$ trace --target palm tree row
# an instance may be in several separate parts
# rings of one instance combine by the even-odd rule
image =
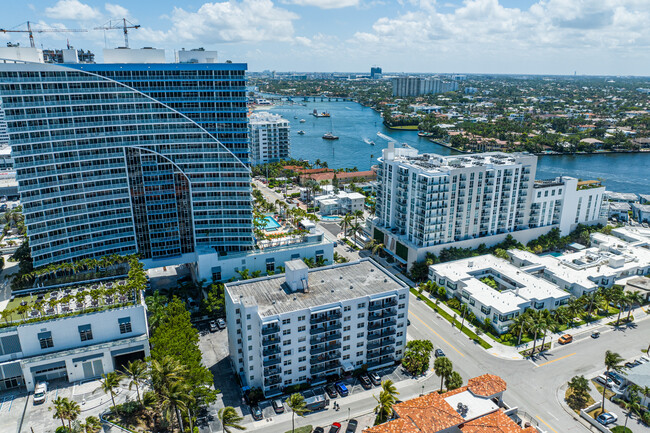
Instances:
[[[65,397],[58,397],[52,401],[52,406],[47,409],[53,411],[53,418],[61,421],[63,428],[66,428],[65,422],[67,421],[67,432],[71,432],[98,433],[102,429],[100,420],[94,416],[90,416],[85,419],[85,423],[80,424],[76,422],[78,417],[81,413],[81,409],[78,403]]]
[[[73,262],[66,262],[48,265],[34,270],[21,276],[22,279],[29,280],[40,278],[46,279],[56,278],[63,275],[69,275],[74,274],[80,271],[96,270],[99,268],[110,268],[125,263],[130,263],[133,259],[137,259],[137,255],[124,255],[112,254],[96,259],[92,258],[77,260]]]

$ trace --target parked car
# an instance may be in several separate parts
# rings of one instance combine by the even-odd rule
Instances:
[[[341,424],[337,422],[334,422],[331,426],[329,432],[330,433],[339,433],[339,432],[341,428]]]
[[[40,382],[36,384],[34,393],[33,402],[35,404],[40,404],[45,402],[48,387],[46,382]]]
[[[558,339],[558,343],[563,345],[572,342],[573,338],[572,335],[568,334],[564,334]]]
[[[357,428],[358,423],[357,420],[353,419],[350,419],[347,426],[346,431],[345,433],[355,433]]]
[[[283,413],[284,412],[284,408],[283,403],[280,399],[276,399],[272,401],[272,405],[274,410],[277,414]]]
[[[643,363],[650,362],[650,358],[649,358],[645,356],[641,356],[639,359],[639,361]]]
[[[336,388],[334,384],[329,384],[325,386],[325,390],[329,398],[333,399],[337,397],[338,396]]]
[[[446,356],[443,350],[439,348],[435,350],[435,357],[437,358],[441,357],[445,357]]]
[[[604,425],[608,425],[613,423],[617,421],[617,416],[613,413],[611,413],[607,412],[609,413],[604,413],[598,416],[596,419],[598,422]]]
[[[365,375],[361,375],[359,379],[361,384],[364,389],[368,389],[372,388],[372,384],[368,376],[364,374]]]
[[[628,368],[632,368],[639,364],[637,364],[634,362],[627,362],[623,365]]]
[[[260,410],[259,406],[256,405],[251,408],[252,417],[256,420],[261,420],[263,419],[263,415],[261,409]]]
[[[378,373],[377,373],[373,371],[368,373],[369,378],[373,385],[377,386],[381,385],[381,378]]]
[[[343,397],[347,396],[349,393],[349,392],[346,386],[343,382],[339,382],[335,384],[335,385],[337,392]]]
[[[221,330],[226,328],[226,323],[223,319],[219,318],[218,320],[217,318],[217,327]]]
[[[609,378],[604,375],[600,375],[595,378],[595,381],[607,387],[607,388],[611,388],[613,386],[614,382]]]
[[[215,332],[218,328],[217,323],[215,320],[211,320],[209,323],[210,329],[211,332]]]
[[[595,339],[600,337],[600,332],[598,331],[594,331],[593,333],[592,331],[591,337]]]
[[[314,433],[324,433],[324,429],[321,427],[316,427],[313,432]]]

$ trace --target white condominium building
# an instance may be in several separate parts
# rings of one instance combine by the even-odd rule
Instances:
[[[315,200],[316,204],[319,208],[320,213],[323,215],[337,215],[353,214],[358,210],[363,211],[366,197],[362,194],[355,192],[348,192],[340,191],[336,194],[332,193],[316,197]]]
[[[278,161],[289,158],[290,139],[289,134],[290,128],[289,121],[283,118],[279,115],[263,111],[253,113],[249,116],[251,145],[251,161],[254,165]]]
[[[564,236],[579,223],[591,224],[605,221],[602,205],[603,188],[599,183],[580,182],[572,178],[562,177],[551,182],[539,183],[534,181],[537,158],[532,154],[495,152],[457,156],[444,156],[433,154],[420,154],[413,148],[395,148],[389,145],[384,151],[377,170],[377,191],[376,218],[368,221],[372,236],[383,244],[401,261],[408,264],[423,260],[427,252],[437,254],[440,250],[450,247],[475,248],[480,244],[493,245],[502,241],[510,234],[524,244],[557,226]]]
[[[230,356],[245,386],[262,388],[266,396],[281,394],[284,387],[302,383],[317,384],[365,365],[371,370],[395,363],[402,358],[406,342],[406,331],[408,308],[408,287],[372,260],[364,259],[356,262],[310,269],[300,260],[286,262],[286,274],[236,282],[226,284],[225,294]]]
[[[444,81],[439,78],[431,77],[398,77],[392,79],[392,86],[393,96],[403,97],[442,93],[458,90],[458,83],[455,81]]]

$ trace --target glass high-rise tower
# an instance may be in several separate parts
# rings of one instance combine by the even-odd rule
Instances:
[[[0,63],[0,90],[34,265],[39,266],[62,261],[113,254],[139,253],[145,259],[168,259],[194,253],[246,251],[253,245],[252,220],[244,64],[129,64],[65,65]]]

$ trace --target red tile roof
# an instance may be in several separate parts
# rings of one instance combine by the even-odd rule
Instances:
[[[536,431],[533,427],[529,427],[524,430],[500,410],[496,411],[474,420],[468,422],[461,426],[460,426],[461,433],[536,433]]]
[[[338,180],[352,179],[356,177],[362,179],[376,179],[376,172],[372,171],[346,172],[342,172],[334,173],[330,172],[326,173],[318,173],[314,174],[302,175],[301,178],[302,179],[310,178],[317,181],[328,180],[332,180],[335,173]]]
[[[489,397],[502,392],[506,391],[506,382],[500,377],[495,375],[485,374],[468,380],[468,388],[473,394],[485,397]]]

